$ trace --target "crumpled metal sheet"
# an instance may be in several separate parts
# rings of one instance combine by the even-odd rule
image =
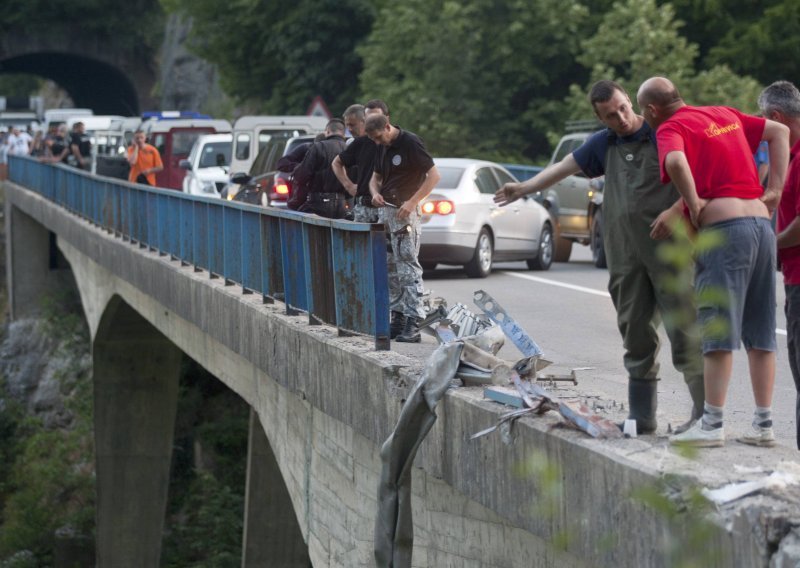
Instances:
[[[375,527],[374,550],[376,566],[381,567],[403,568],[410,567],[413,548],[413,528],[411,502],[411,468],[419,447],[436,420],[435,408],[449,386],[459,364],[463,346],[460,341],[440,345],[431,356],[420,379],[409,394],[394,430],[382,446],[380,453],[382,468],[378,490],[378,509]]]

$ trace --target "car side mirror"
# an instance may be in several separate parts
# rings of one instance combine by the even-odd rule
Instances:
[[[183,159],[179,161],[179,168],[186,170],[191,170],[192,168],[191,164],[188,159]]]
[[[246,173],[242,172],[237,172],[232,175],[230,179],[235,184],[239,185],[243,185],[247,183],[252,179],[251,176]]]

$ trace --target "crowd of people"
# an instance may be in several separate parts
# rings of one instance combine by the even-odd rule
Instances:
[[[686,105],[676,87],[665,77],[654,77],[641,84],[636,97],[641,114],[637,114],[626,91],[614,81],[598,81],[588,94],[593,110],[606,127],[571,154],[524,183],[509,183],[498,191],[495,200],[503,206],[529,193],[540,191],[570,174],[582,172],[591,177],[605,173],[604,208],[604,238],[609,271],[609,287],[625,349],[624,364],[629,376],[629,419],[636,421],[638,432],[653,432],[656,425],[659,338],[655,332],[664,314],[688,308],[695,318],[664,318],[674,366],[683,373],[693,402],[690,419],[669,437],[672,444],[708,447],[725,445],[723,410],[733,367],[732,352],[744,344],[756,408],[748,431],[736,440],[755,446],[775,445],[771,408],[776,368],[776,251],[780,259],[785,283],[789,363],[799,394],[800,386],[800,160],[789,161],[800,149],[800,91],[788,81],[773,82],[758,98],[761,116],[751,116],[726,106],[699,107]],[[670,238],[677,222],[701,234],[714,231],[724,244],[698,252],[693,268],[695,292],[679,291],[666,285],[676,269],[656,254],[657,242]],[[800,449],[800,393],[796,405],[797,442]],[[777,208],[777,237],[770,220]]]
[[[47,133],[29,127],[24,130],[18,126],[11,126],[5,131],[0,131],[0,179],[7,179],[7,161],[9,155],[28,155],[38,158],[41,162],[52,163],[61,162],[82,169],[89,169],[91,164],[91,142],[82,122],[76,122],[69,133],[66,124],[54,124],[50,126]]]

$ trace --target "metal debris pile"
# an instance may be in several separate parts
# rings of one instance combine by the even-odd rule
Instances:
[[[595,438],[621,438],[622,433],[616,424],[596,414],[586,405],[577,401],[560,401],[536,381],[542,380],[551,382],[567,381],[577,384],[575,369],[569,374],[539,375],[541,371],[552,363],[544,358],[542,349],[486,291],[479,290],[474,293],[473,301],[484,314],[476,315],[460,302],[448,310],[445,303],[441,302],[421,324],[420,328],[434,335],[441,344],[456,342],[464,343],[456,376],[467,386],[485,386],[484,397],[517,408],[501,417],[497,425],[473,435],[473,439],[492,432],[505,423],[528,414],[540,415],[550,411],[558,412],[568,425],[585,432]],[[525,357],[513,363],[496,356],[507,336]]]

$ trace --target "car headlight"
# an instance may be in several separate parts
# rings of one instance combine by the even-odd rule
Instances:
[[[216,193],[216,187],[214,182],[212,181],[204,181],[202,182],[201,183],[201,191],[204,193],[212,194]]]

